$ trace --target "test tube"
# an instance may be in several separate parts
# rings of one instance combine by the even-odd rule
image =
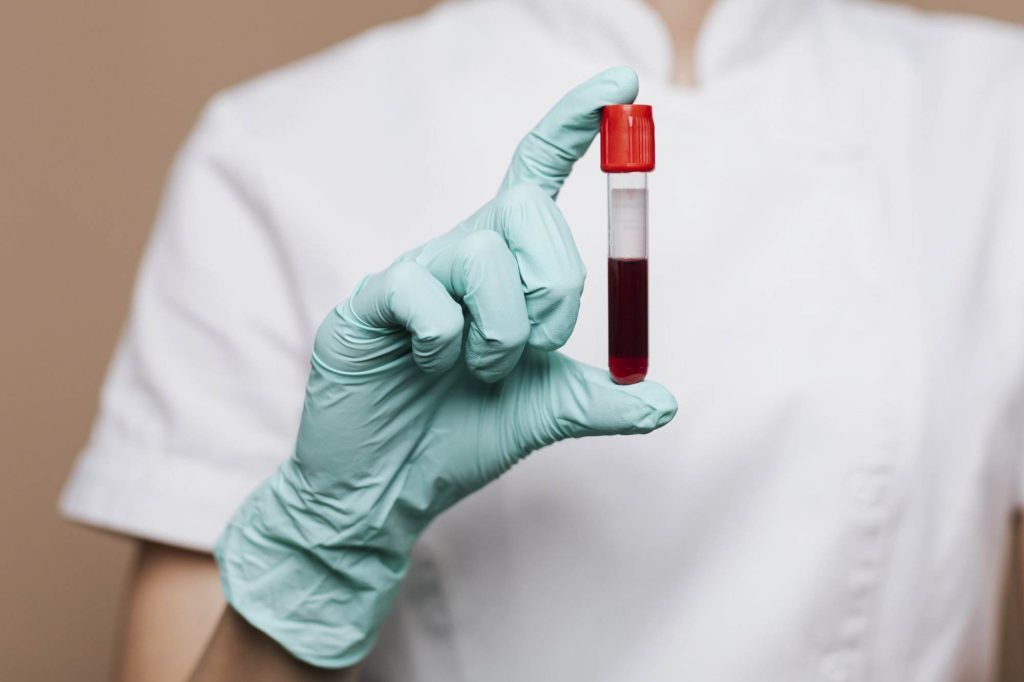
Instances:
[[[621,384],[632,384],[644,380],[648,370],[648,192],[647,173],[655,168],[654,127],[651,105],[608,105],[602,109],[601,131],[601,168],[607,174],[608,190],[608,319],[609,371],[614,382]]]

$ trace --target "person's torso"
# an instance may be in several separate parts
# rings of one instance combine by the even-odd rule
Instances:
[[[1024,351],[1020,282],[983,196],[998,170],[985,161],[1004,121],[966,143],[950,138],[959,102],[941,99],[915,65],[895,36],[925,20],[885,10],[809,2],[786,22],[764,28],[765,43],[749,56],[732,44],[749,38],[735,27],[763,12],[731,0],[702,36],[708,84],[693,92],[666,83],[668,43],[648,10],[628,1],[559,7],[497,2],[449,7],[404,25],[385,29],[232,95],[260,144],[259,180],[310,329],[363,276],[449,228],[493,196],[516,143],[562,93],[603,66],[640,59],[641,102],[654,104],[658,165],[651,178],[650,376],[672,389],[681,407],[672,425],[649,436],[577,440],[541,450],[439,519],[420,539],[406,583],[364,673],[367,680],[976,680],[992,671],[1005,525],[1020,494],[1021,472],[1013,419]],[[575,334],[564,352],[599,366],[607,361],[605,187],[594,149],[579,163],[559,200],[590,273]],[[927,106],[949,107],[953,119],[921,124]],[[271,103],[306,99],[279,112]]]

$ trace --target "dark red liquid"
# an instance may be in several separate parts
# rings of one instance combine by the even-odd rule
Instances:
[[[648,259],[608,259],[608,319],[609,341],[609,367],[613,380],[620,384],[631,384],[644,380],[648,369]]]

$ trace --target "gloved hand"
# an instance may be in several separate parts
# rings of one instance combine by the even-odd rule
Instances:
[[[568,93],[519,145],[498,196],[450,232],[405,255],[385,271],[366,277],[320,326],[315,342],[305,403],[294,455],[246,501],[222,536],[216,550],[224,591],[234,609],[301,659],[321,667],[348,667],[367,655],[408,566],[411,547],[429,522],[452,504],[490,482],[535,449],[568,437],[649,432],[673,419],[677,403],[666,389],[651,381],[623,387],[613,383],[606,371],[578,363],[554,350],[565,343],[574,329],[585,272],[570,231],[554,201],[574,162],[586,151],[598,129],[602,105],[633,102],[639,85],[632,69],[620,67],[602,73]]]

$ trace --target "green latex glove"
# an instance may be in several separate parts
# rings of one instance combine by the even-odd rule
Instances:
[[[571,234],[553,199],[575,163],[596,135],[602,105],[633,102],[639,85],[632,69],[614,68],[595,77],[568,93],[519,145],[498,196],[450,232],[405,255],[385,271],[365,277],[347,301],[335,308],[318,330],[295,454],[246,501],[222,536],[216,550],[226,597],[234,609],[301,659],[320,667],[348,667],[368,654],[408,566],[410,551],[419,534],[440,512],[496,478],[535,449],[569,437],[646,433],[672,420],[677,408],[671,393],[653,381],[618,387],[604,370],[584,365],[554,351],[571,336],[586,274]]]

